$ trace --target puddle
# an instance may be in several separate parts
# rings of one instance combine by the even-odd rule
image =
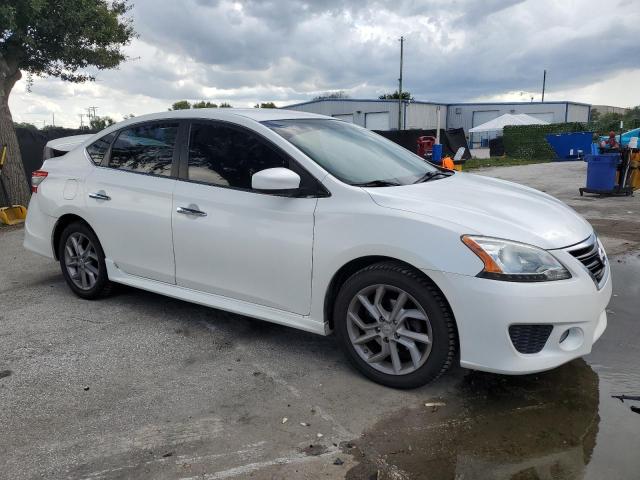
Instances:
[[[422,404],[400,410],[382,419],[355,442],[355,460],[360,462],[347,473],[348,479],[507,479],[511,480],[556,479],[640,479],[640,417],[631,407],[640,408],[640,401],[629,400],[621,401],[611,395],[640,396],[640,260],[636,252],[612,260],[615,295],[610,305],[609,327],[590,355],[549,372],[526,376],[512,377],[464,371],[458,384],[445,400],[446,405],[433,409]]]

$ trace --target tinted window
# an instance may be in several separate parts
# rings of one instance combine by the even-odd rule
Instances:
[[[360,184],[379,181],[406,184],[413,183],[429,172],[437,172],[436,168],[418,156],[404,148],[371,131],[337,120],[308,119],[282,120],[262,122],[267,126],[297,147],[313,160],[339,179],[350,184]]]
[[[88,154],[92,161],[96,165],[100,165],[105,155],[115,136],[115,133],[111,133],[104,136],[93,143],[86,148]]]
[[[209,124],[192,124],[190,133],[188,177],[191,180],[229,187],[251,189],[251,178],[254,173],[265,169],[279,167],[290,168],[288,158],[274,149],[268,146],[266,142],[251,132],[221,125]]]
[[[121,131],[113,145],[109,160],[109,167],[142,173],[166,176],[171,175],[173,153],[178,130],[178,123],[157,124],[159,123],[138,126]]]

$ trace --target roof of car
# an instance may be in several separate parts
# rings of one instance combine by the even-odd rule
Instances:
[[[279,109],[247,108],[204,108],[202,109],[193,109],[169,111],[144,115],[130,119],[129,123],[136,123],[141,121],[158,120],[177,118],[198,118],[227,119],[235,117],[246,117],[260,122],[262,121],[292,119],[317,118],[332,118],[321,115],[298,111]]]
[[[133,117],[114,124],[95,134],[90,136],[84,142],[76,142],[70,137],[65,137],[64,141],[73,142],[74,146],[81,143],[85,146],[91,144],[95,140],[109,133],[114,132],[124,127],[142,122],[153,121],[160,121],[170,119],[206,119],[229,120],[240,117],[247,118],[259,122],[274,120],[299,119],[332,119],[332,117],[299,111],[280,109],[244,108],[204,108],[202,109],[190,109],[160,112]]]

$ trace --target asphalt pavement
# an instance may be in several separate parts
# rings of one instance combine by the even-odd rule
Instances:
[[[640,396],[640,197],[621,199],[580,198],[576,190],[584,179],[584,164],[573,162],[482,170],[478,172],[522,182],[558,196],[593,221],[611,255],[615,291],[609,309],[609,327],[590,355],[547,373],[518,377],[492,375],[455,368],[436,383],[411,391],[392,390],[367,381],[348,365],[332,337],[319,336],[124,287],[108,299],[87,302],[74,296],[65,284],[56,263],[22,250],[23,229],[0,227],[0,479],[114,479],[333,478],[372,479],[556,479],[637,479],[640,468],[640,415],[630,407],[640,407],[640,401],[621,400],[611,395]]]

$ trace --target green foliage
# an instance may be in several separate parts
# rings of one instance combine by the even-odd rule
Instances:
[[[107,116],[101,117],[96,116],[96,117],[91,118],[89,125],[90,129],[95,131],[99,131],[104,129],[109,126],[114,124],[115,122],[113,119]]]
[[[506,157],[492,157],[488,159],[470,159],[465,162],[463,166],[463,170],[471,170],[488,167],[511,166],[525,165],[539,163],[546,163],[550,161],[550,159],[525,159],[515,158],[504,156]]]
[[[135,34],[131,20],[125,17],[130,8],[126,0],[14,0],[0,4],[0,64],[5,63],[11,69],[15,68],[36,76],[52,76],[73,82],[82,82],[95,79],[86,69],[94,67],[99,70],[117,67],[126,57],[121,47],[129,43]]]
[[[25,128],[33,130],[37,130],[37,127],[33,124],[26,122],[13,122],[14,128]]]
[[[400,97],[399,91],[397,90],[392,93],[387,93],[379,96],[379,99],[383,100],[386,99],[393,99],[398,100]],[[410,92],[406,91],[402,91],[402,99],[405,100],[412,100],[414,99]]]
[[[191,109],[191,106],[192,107],[190,102],[186,100],[182,100],[174,103],[172,105],[169,109],[171,111],[178,110]]]
[[[232,105],[226,102],[222,102],[219,106],[219,108],[232,108]]]
[[[264,108],[275,109],[278,107],[272,102],[265,102],[254,105],[254,108]]]
[[[550,159],[555,157],[555,153],[544,137],[548,134],[589,131],[586,124],[577,123],[564,123],[541,125],[529,125],[505,126],[503,130],[503,141],[506,155],[510,157],[522,159]]]
[[[319,95],[313,98],[313,101],[328,99],[341,99],[350,98],[348,94],[341,90],[340,91],[326,92]]]
[[[192,105],[192,108],[196,109],[207,108],[218,108],[218,105],[214,103],[207,101],[202,100],[204,101],[197,102]]]
[[[590,129],[601,135],[606,135],[611,131],[620,132],[620,121],[624,121],[623,131],[634,129],[640,127],[640,106],[629,109],[625,114],[613,113],[606,113],[602,114],[596,110],[592,110],[591,117]]]

